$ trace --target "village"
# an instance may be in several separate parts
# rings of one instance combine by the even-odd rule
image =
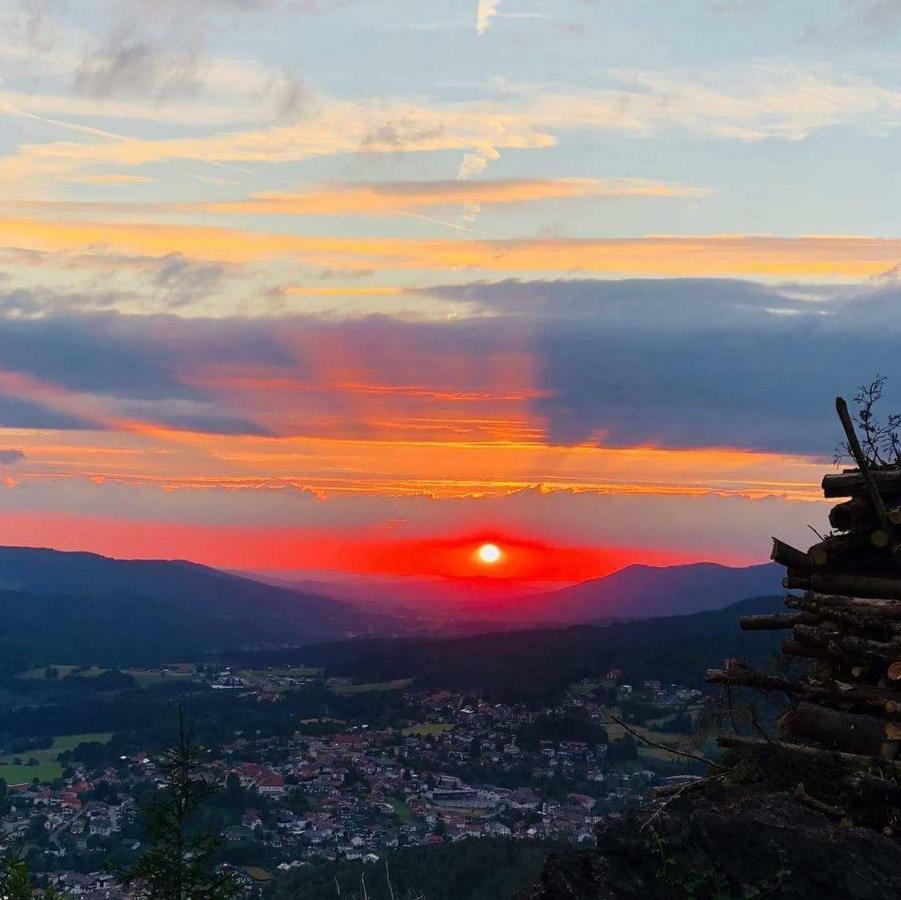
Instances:
[[[601,682],[577,683],[559,706],[531,709],[521,705],[488,704],[450,691],[409,693],[408,717],[389,729],[325,720],[299,722],[296,733],[279,737],[236,734],[232,740],[209,750],[203,775],[220,786],[206,824],[222,836],[222,868],[229,869],[245,884],[247,896],[261,896],[281,875],[328,860],[357,860],[376,864],[400,848],[484,838],[593,844],[595,827],[647,797],[650,787],[697,777],[685,761],[651,749],[610,719],[610,708],[627,717],[631,706],[655,710],[661,721],[691,721],[701,691],[651,680],[631,686],[617,669]],[[102,857],[126,863],[141,852],[144,838],[140,810],[163,781],[156,755],[148,749],[93,768],[71,757],[59,778],[8,785],[3,826],[5,844],[30,849],[38,878],[67,896],[111,899],[129,896],[107,867],[92,869],[91,860]],[[300,688],[319,675],[281,669],[255,673],[198,669],[191,677],[216,691],[227,690],[265,705],[280,691]],[[333,678],[332,691],[360,688]],[[381,690],[405,690],[397,685],[380,685]]]

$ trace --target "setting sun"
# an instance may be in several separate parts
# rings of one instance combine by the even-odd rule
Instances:
[[[502,554],[501,549],[495,544],[491,543],[487,543],[480,546],[477,552],[480,562],[491,565],[500,561]]]

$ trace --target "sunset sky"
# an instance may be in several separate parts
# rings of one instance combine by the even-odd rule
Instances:
[[[0,542],[93,550],[118,556],[183,557],[230,568],[463,577],[478,572],[477,547],[491,541],[504,551],[491,576],[557,582],[592,577],[631,562],[762,561],[772,532],[807,546],[826,521],[818,485],[840,439],[831,401],[881,371],[901,408],[901,3],[890,0],[683,0],[25,0],[0,2]]]

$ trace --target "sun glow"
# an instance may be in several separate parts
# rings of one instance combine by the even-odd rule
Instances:
[[[480,562],[487,565],[492,565],[498,563],[502,556],[502,551],[496,544],[490,543],[485,543],[478,548],[477,555]]]

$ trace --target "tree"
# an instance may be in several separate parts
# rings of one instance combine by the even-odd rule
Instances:
[[[33,887],[26,863],[17,857],[6,858],[0,858],[0,899],[5,900],[32,900]]]
[[[18,855],[8,854],[10,855],[0,855],[0,900],[32,900],[32,884],[28,868],[24,860]],[[3,786],[3,792],[5,795],[6,786],[4,781]],[[2,833],[2,822],[0,822],[0,833]]]
[[[191,727],[186,726],[181,708],[178,714],[179,728],[177,743],[165,751],[161,767],[164,778],[164,789],[144,808],[150,847],[131,869],[122,874],[126,886],[137,882],[146,886],[150,900],[230,900],[238,895],[237,884],[231,876],[213,874],[211,858],[221,842],[213,833],[191,830],[196,814],[208,798],[217,791],[218,786],[201,772],[204,750],[194,742]]]
[[[883,420],[877,417],[875,407],[883,397],[886,376],[878,374],[869,384],[860,386],[854,400],[856,407],[856,423],[861,433],[861,445],[869,465],[876,466],[901,465],[901,414],[890,414]],[[835,453],[836,463],[850,454],[847,442],[842,442]]]

